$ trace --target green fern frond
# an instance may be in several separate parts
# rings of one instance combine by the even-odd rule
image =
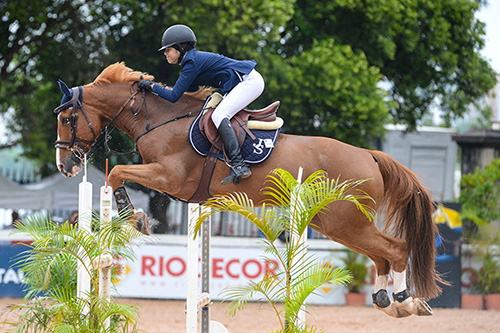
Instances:
[[[266,177],[266,186],[261,192],[265,197],[261,214],[256,214],[253,202],[243,193],[239,193],[211,198],[203,205],[212,208],[200,215],[196,222],[196,233],[207,217],[220,212],[233,212],[246,218],[259,228],[266,238],[259,242],[265,246],[266,260],[273,258],[280,264],[274,271],[274,275],[268,274],[259,282],[252,281],[245,287],[223,289],[223,298],[233,300],[228,307],[230,316],[234,316],[237,311],[243,309],[249,300],[255,297],[266,300],[275,311],[281,327],[281,332],[295,332],[295,321],[299,310],[307,297],[323,284],[328,283],[333,285],[346,284],[351,281],[352,276],[341,268],[335,268],[329,264],[316,264],[317,260],[312,254],[308,254],[306,245],[297,241],[306,233],[312,220],[316,215],[328,212],[331,203],[337,201],[351,202],[372,222],[375,211],[370,205],[374,200],[358,187],[368,180],[349,180],[342,182],[337,179],[328,179],[327,173],[321,170],[310,175],[304,182],[300,183],[288,172],[282,169],[275,169]],[[288,235],[283,245],[277,244],[276,240],[283,231]],[[281,301],[285,306],[281,312],[275,305]],[[307,327],[306,332],[315,332],[315,328]]]
[[[19,332],[31,331],[40,332],[112,332],[117,331],[126,332],[137,331],[136,319],[138,314],[134,308],[105,301],[98,297],[98,283],[100,271],[94,265],[94,261],[102,255],[109,245],[112,249],[112,253],[118,256],[130,258],[135,256],[128,245],[143,235],[132,228],[127,218],[128,214],[113,218],[109,226],[100,228],[93,222],[95,232],[86,232],[68,224],[58,225],[54,223],[47,217],[36,215],[17,223],[15,233],[21,233],[32,238],[33,242],[28,245],[28,249],[15,258],[15,265],[23,272],[27,303],[14,307],[24,311],[13,326]],[[90,293],[82,298],[76,298],[76,288],[77,262],[81,262],[91,278],[92,287]],[[104,323],[106,318],[111,318],[111,327],[105,330]],[[87,316],[81,316],[85,309],[89,311]]]

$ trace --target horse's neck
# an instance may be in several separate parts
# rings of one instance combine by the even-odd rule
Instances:
[[[147,132],[148,118],[150,128],[162,123],[193,111],[197,111],[203,106],[201,101],[183,98],[176,103],[170,103],[160,98],[151,95],[147,97],[145,106],[142,94],[138,94],[133,104],[126,107],[116,119],[114,125],[135,140],[140,135]],[[112,119],[121,106],[128,97],[127,95],[117,106],[115,113],[107,116],[107,118]],[[170,126],[175,129],[179,129],[179,123],[174,122],[162,126]]]

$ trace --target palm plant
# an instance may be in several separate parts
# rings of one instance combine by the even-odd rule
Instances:
[[[355,188],[367,180],[338,182],[340,181],[328,179],[325,171],[318,171],[309,176],[303,183],[299,183],[290,173],[282,169],[275,169],[266,179],[267,186],[263,189],[264,200],[260,213],[256,212],[253,201],[244,193],[238,193],[213,197],[203,205],[212,208],[203,210],[196,222],[193,235],[196,235],[203,222],[210,216],[219,212],[231,212],[244,216],[258,227],[264,236],[262,241],[265,247],[266,259],[272,261],[272,256],[279,264],[273,272],[267,272],[261,281],[251,281],[246,287],[227,288],[222,291],[223,300],[231,299],[228,308],[229,315],[234,316],[238,310],[243,309],[249,300],[258,295],[269,303],[277,315],[281,329],[279,332],[289,333],[294,332],[315,332],[314,328],[301,328],[305,324],[298,322],[298,314],[307,297],[323,284],[344,285],[352,280],[352,276],[341,268],[335,268],[333,264],[317,262],[316,258],[306,251],[307,247],[300,241],[315,215],[326,212],[332,202],[342,200],[351,202],[371,220],[374,213],[370,207],[364,204],[360,200],[373,200],[364,192]],[[283,231],[293,237],[286,237],[284,248],[276,245],[278,237]],[[283,310],[279,310],[278,303],[282,303]]]
[[[25,303],[12,308],[22,310],[17,323],[11,323],[14,332],[128,332],[137,331],[136,324],[139,309],[132,306],[116,303],[99,296],[98,284],[101,265],[110,248],[112,256],[134,260],[135,256],[129,244],[143,235],[133,228],[128,220],[129,214],[114,217],[108,225],[98,228],[99,216],[93,214],[92,223],[97,232],[88,232],[66,222],[61,225],[55,224],[48,216],[34,215],[16,223],[13,233],[21,233],[29,236],[34,241],[26,244],[29,248],[16,258],[16,264],[24,275],[25,294]],[[87,297],[76,298],[77,280],[77,262],[81,262],[91,278],[91,289]],[[116,267],[111,270],[112,283],[116,280],[120,268]],[[109,328],[105,323],[110,320]]]

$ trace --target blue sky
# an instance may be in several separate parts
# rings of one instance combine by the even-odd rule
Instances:
[[[481,9],[477,14],[478,19],[486,24],[486,30],[485,47],[482,51],[482,53],[490,62],[497,73],[500,73],[500,0],[488,0],[488,4]]]

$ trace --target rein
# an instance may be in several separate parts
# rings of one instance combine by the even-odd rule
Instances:
[[[143,104],[136,112],[133,107],[136,97],[140,90],[133,91],[133,86],[139,81],[134,81],[131,86],[131,94],[125,103],[123,103],[118,111],[113,117],[108,125],[102,128],[98,137],[83,107],[82,94],[82,86],[72,88],[73,94],[71,100],[57,107],[53,112],[58,114],[63,110],[71,106],[72,110],[70,119],[71,131],[71,140],[56,140],[54,147],[72,151],[75,161],[82,161],[85,154],[89,158],[99,147],[103,141],[106,152],[116,155],[123,156],[133,154],[138,152],[137,145],[138,140],[153,130],[171,122],[181,119],[189,117],[202,111],[203,108],[197,111],[192,111],[185,114],[174,117],[152,127],[149,120],[149,115],[146,100],[146,92],[142,91]],[[139,115],[143,105],[146,115],[146,127],[144,132],[139,135],[134,139],[135,143],[134,150],[129,152],[121,152],[115,151],[110,148],[108,143],[111,139],[111,133],[117,128],[113,124],[129,104],[133,116]],[[93,140],[87,140],[76,138],[78,114],[77,109],[81,109],[94,137]]]
[[[146,131],[140,134],[135,140],[136,144],[140,138],[145,135],[157,128],[169,123],[180,119],[187,118],[193,115],[202,111],[204,109],[200,109],[202,110],[194,111],[172,118],[152,127],[153,128],[148,128],[149,124],[149,119],[147,124]],[[147,108],[145,108],[146,113],[147,115]]]

